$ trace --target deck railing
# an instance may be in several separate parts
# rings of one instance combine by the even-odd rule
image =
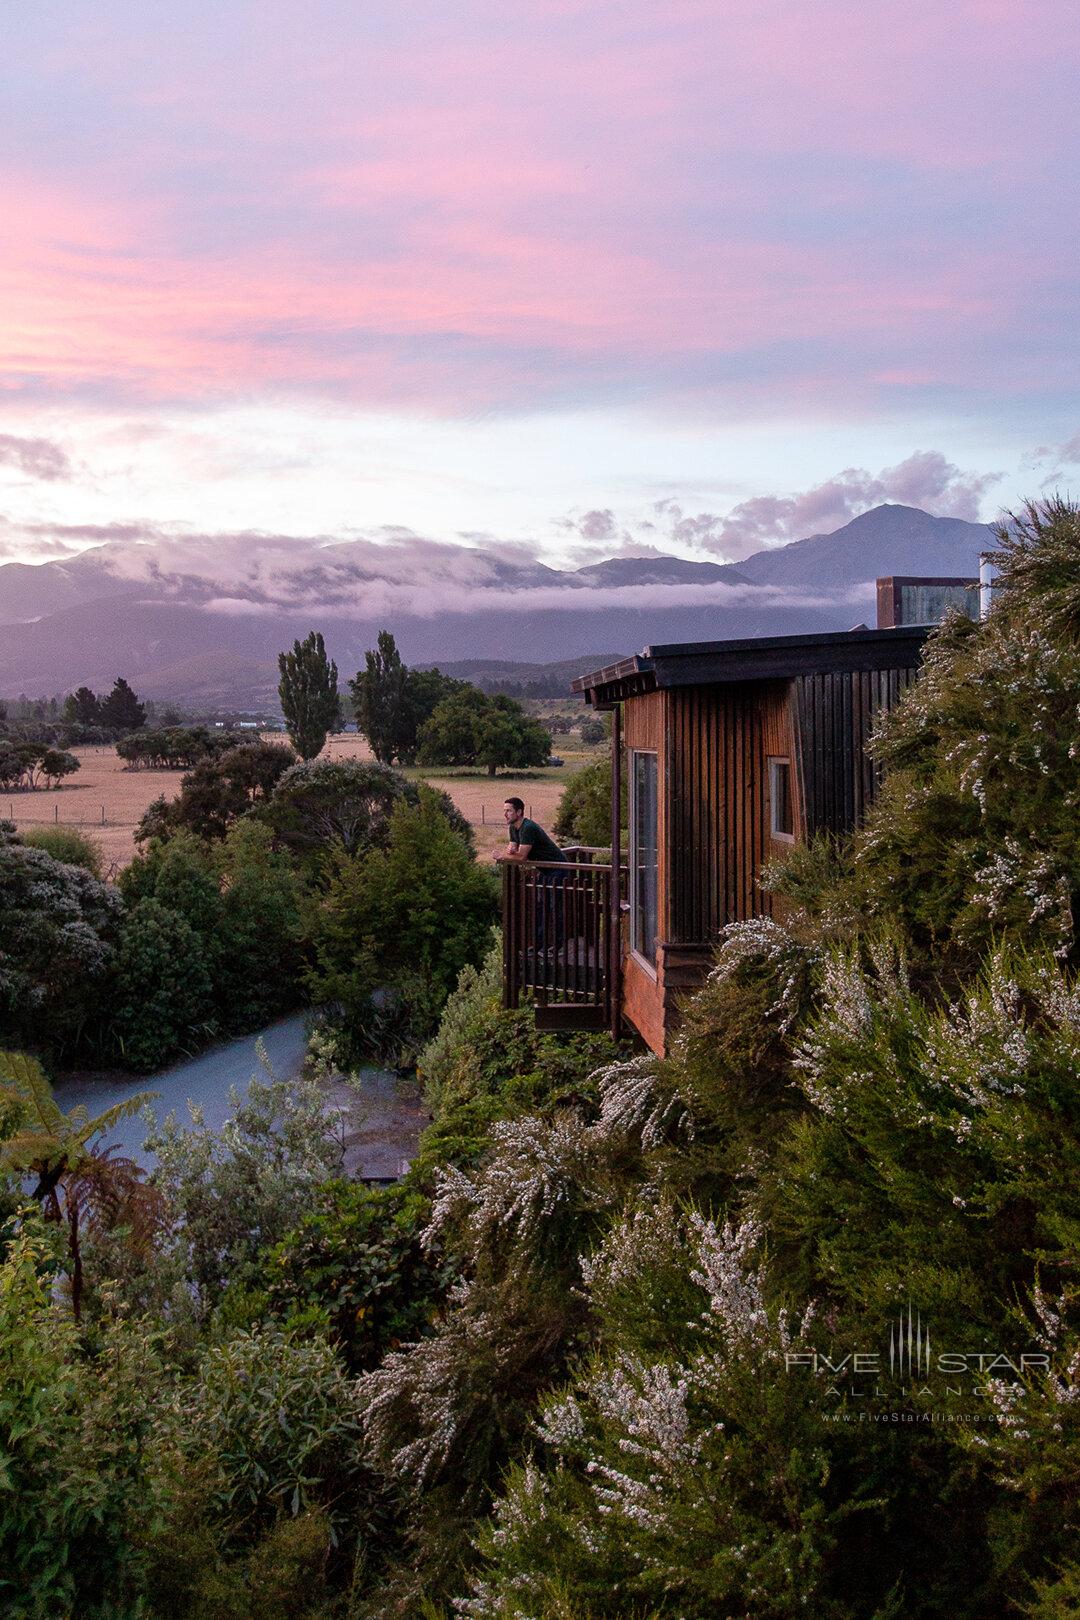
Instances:
[[[504,1006],[514,1009],[529,997],[536,1009],[538,1023],[549,1028],[610,1028],[617,1009],[613,1004],[619,972],[613,928],[612,865],[592,863],[591,856],[600,851],[572,851],[579,859],[562,863],[532,861],[503,863]]]

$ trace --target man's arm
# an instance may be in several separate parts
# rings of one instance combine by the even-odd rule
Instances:
[[[508,844],[504,852],[494,852],[494,861],[499,862],[522,862],[528,859],[532,848],[532,844]]]

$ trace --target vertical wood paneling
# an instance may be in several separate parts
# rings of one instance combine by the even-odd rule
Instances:
[[[795,682],[795,707],[806,819],[804,837],[820,831],[849,832],[860,824],[877,795],[881,772],[868,751],[868,742],[882,715],[894,706],[917,672],[907,668],[799,677]]]

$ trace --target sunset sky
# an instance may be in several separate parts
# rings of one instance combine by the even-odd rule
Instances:
[[[618,0],[441,0],[216,0],[41,0],[5,7],[1,53],[0,560],[51,557],[123,527],[214,534],[430,539],[525,548],[553,562],[651,546],[735,558],[766,544],[833,527],[882,498],[983,519],[1048,487],[1080,487],[1080,256],[1077,252],[1080,9],[1070,0]]]

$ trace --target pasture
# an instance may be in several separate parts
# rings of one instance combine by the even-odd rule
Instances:
[[[56,824],[78,826],[102,848],[105,868],[113,877],[135,854],[133,831],[150,803],[160,796],[175,797],[185,772],[177,770],[130,769],[111,745],[72,749],[80,761],[80,770],[54,790],[0,794],[0,816],[12,820],[18,828]],[[516,773],[500,773],[495,780],[478,771],[408,769],[406,775],[445,789],[474,828],[479,858],[485,858],[505,842],[501,804],[508,794],[522,797],[529,813],[550,830],[566,776],[604,751],[565,747],[576,738],[556,738],[556,750],[565,762],[561,767]],[[331,736],[321,758],[371,758],[366,742],[353,732]],[[278,734],[268,733],[265,740],[285,740]]]

